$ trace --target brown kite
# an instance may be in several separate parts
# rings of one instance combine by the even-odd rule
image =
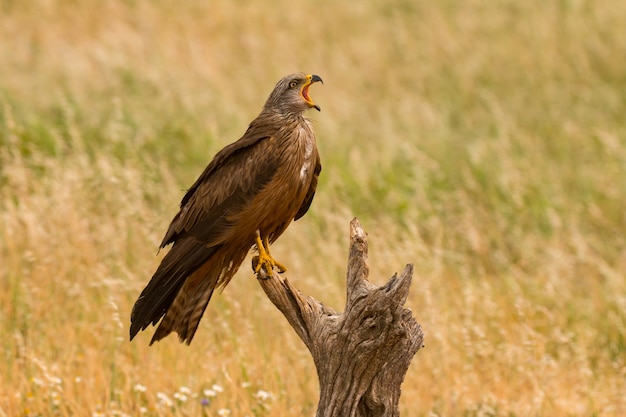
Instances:
[[[227,285],[255,243],[259,255],[256,259],[255,272],[263,268],[269,272],[275,266],[282,272],[286,268],[270,256],[269,247],[286,229],[291,222],[300,218],[306,213],[313,199],[321,166],[311,122],[302,115],[309,108],[321,109],[310,99],[308,90],[313,83],[323,81],[319,76],[296,73],[281,79],[276,85],[258,117],[252,121],[244,135],[238,140],[219,151],[200,176],[183,197],[178,214],[173,219],[160,246],[173,245],[134,305],[131,316],[130,339],[150,325],[155,325],[162,319],[150,343],[161,340],[173,331],[177,332],[181,342],[191,343],[203,314],[215,289]]]

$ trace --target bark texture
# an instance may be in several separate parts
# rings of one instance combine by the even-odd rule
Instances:
[[[402,382],[414,355],[422,346],[424,336],[420,326],[412,316],[411,310],[403,307],[407,297],[412,278],[413,266],[409,263],[399,277],[396,273],[385,285],[377,286],[368,281],[369,270],[367,262],[367,236],[357,219],[353,219],[350,225],[350,249],[347,274],[347,299],[345,312],[339,313],[297,290],[289,281],[274,272],[269,276],[263,268],[257,276],[260,284],[271,301],[283,314],[312,354],[317,370],[320,387],[320,397],[316,417],[397,417]]]

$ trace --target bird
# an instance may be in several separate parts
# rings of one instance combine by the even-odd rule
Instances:
[[[242,137],[219,151],[183,196],[179,211],[172,220],[158,249],[172,245],[135,303],[130,317],[130,340],[150,325],[159,324],[152,337],[150,345],[174,332],[178,334],[179,341],[188,345],[192,342],[200,321],[215,290],[222,289],[228,284],[254,246],[259,254],[253,258],[253,271],[258,274],[263,269],[268,275],[275,268],[282,273],[287,268],[271,256],[270,247],[293,221],[300,219],[309,209],[316,191],[321,164],[312,123],[304,114],[309,109],[322,110],[309,96],[309,87],[318,82],[323,84],[322,77],[312,74],[294,73],[279,80],[258,115],[249,125]]]

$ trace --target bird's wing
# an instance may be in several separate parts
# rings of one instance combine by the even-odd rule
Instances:
[[[193,235],[202,243],[210,243],[223,229],[227,212],[246,203],[271,180],[279,163],[279,153],[273,151],[276,140],[268,130],[253,123],[242,138],[224,148],[216,155],[193,185],[189,189],[182,199],[179,212],[172,221],[161,243],[161,249],[185,235]]]
[[[313,200],[316,190],[319,175],[321,171],[321,163],[319,153],[316,153],[316,163],[312,179],[308,190],[304,200],[297,213],[294,218],[294,220],[297,220],[306,214]]]
[[[137,300],[131,315],[131,339],[139,330],[144,329],[150,324],[156,324],[166,312],[188,276],[202,266],[220,246],[219,238],[229,226],[228,216],[244,206],[273,178],[278,162],[279,153],[274,151],[275,136],[260,135],[256,136],[245,135],[241,139],[220,151],[183,198],[180,211],[174,218],[166,234],[161,247],[174,242],[172,249],[167,253],[156,272]]]

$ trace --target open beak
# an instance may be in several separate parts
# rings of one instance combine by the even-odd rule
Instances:
[[[306,103],[311,107],[315,108],[316,110],[321,111],[321,108],[313,102],[308,93],[308,90],[311,85],[316,82],[320,82],[323,84],[322,78],[317,75],[306,75],[307,81],[303,86],[301,90],[301,94]]]

